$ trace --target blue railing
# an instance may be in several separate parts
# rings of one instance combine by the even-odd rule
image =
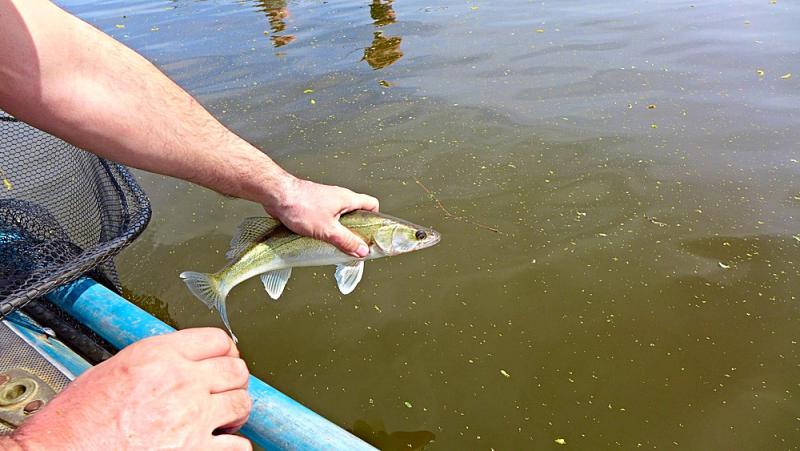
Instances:
[[[370,445],[273,388],[257,378],[250,376],[249,391],[253,401],[253,407],[248,421],[241,432],[255,443],[268,450],[375,450]],[[146,337],[173,332],[172,328],[91,279],[82,278],[47,295],[47,299],[60,307],[115,346],[120,349]]]

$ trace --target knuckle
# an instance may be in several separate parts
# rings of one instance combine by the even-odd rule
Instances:
[[[240,418],[244,418],[248,417],[252,407],[252,400],[246,390],[236,390],[235,394],[231,398],[231,407],[236,416]]]
[[[221,329],[217,328],[204,328],[202,336],[197,339],[206,343],[209,347],[211,349],[219,350],[220,353],[226,353],[232,349],[236,350],[235,346],[228,334]]]
[[[232,442],[230,449],[237,451],[252,451],[253,447],[250,441],[243,437],[236,437],[237,439],[233,444]]]
[[[249,373],[246,364],[243,359],[237,358],[226,359],[226,365],[225,372],[227,376],[238,383],[243,384],[248,379]]]

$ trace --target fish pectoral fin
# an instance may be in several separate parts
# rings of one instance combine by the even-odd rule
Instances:
[[[286,268],[268,272],[261,275],[261,279],[267,292],[271,298],[277,300],[281,295],[291,275],[292,268]]]
[[[353,261],[346,263],[337,265],[335,272],[335,279],[340,292],[345,295],[351,293],[362,279],[364,266],[364,261]]]
[[[233,239],[231,240],[230,248],[225,256],[228,260],[232,261],[238,258],[248,249],[274,230],[282,224],[279,221],[270,217],[251,217],[243,220],[238,227]]]

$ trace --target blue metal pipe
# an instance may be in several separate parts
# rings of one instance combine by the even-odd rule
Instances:
[[[248,422],[242,429],[242,433],[258,445],[268,450],[375,450],[373,447],[258,379],[250,375],[249,392],[253,401],[253,406]],[[55,304],[120,349],[146,337],[173,332],[172,328],[91,279],[83,278],[49,293],[46,298]]]

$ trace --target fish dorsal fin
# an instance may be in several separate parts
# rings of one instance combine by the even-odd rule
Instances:
[[[364,261],[352,261],[347,263],[336,265],[335,278],[338,287],[341,293],[346,295],[352,292],[360,281],[362,279],[364,266]]]
[[[230,248],[226,254],[226,258],[231,261],[236,259],[242,255],[248,248],[281,225],[279,221],[270,217],[251,217],[243,220],[238,227],[235,235],[231,242]]]
[[[281,295],[291,275],[292,268],[286,268],[268,272],[261,275],[261,279],[267,292],[272,299],[277,300]]]

